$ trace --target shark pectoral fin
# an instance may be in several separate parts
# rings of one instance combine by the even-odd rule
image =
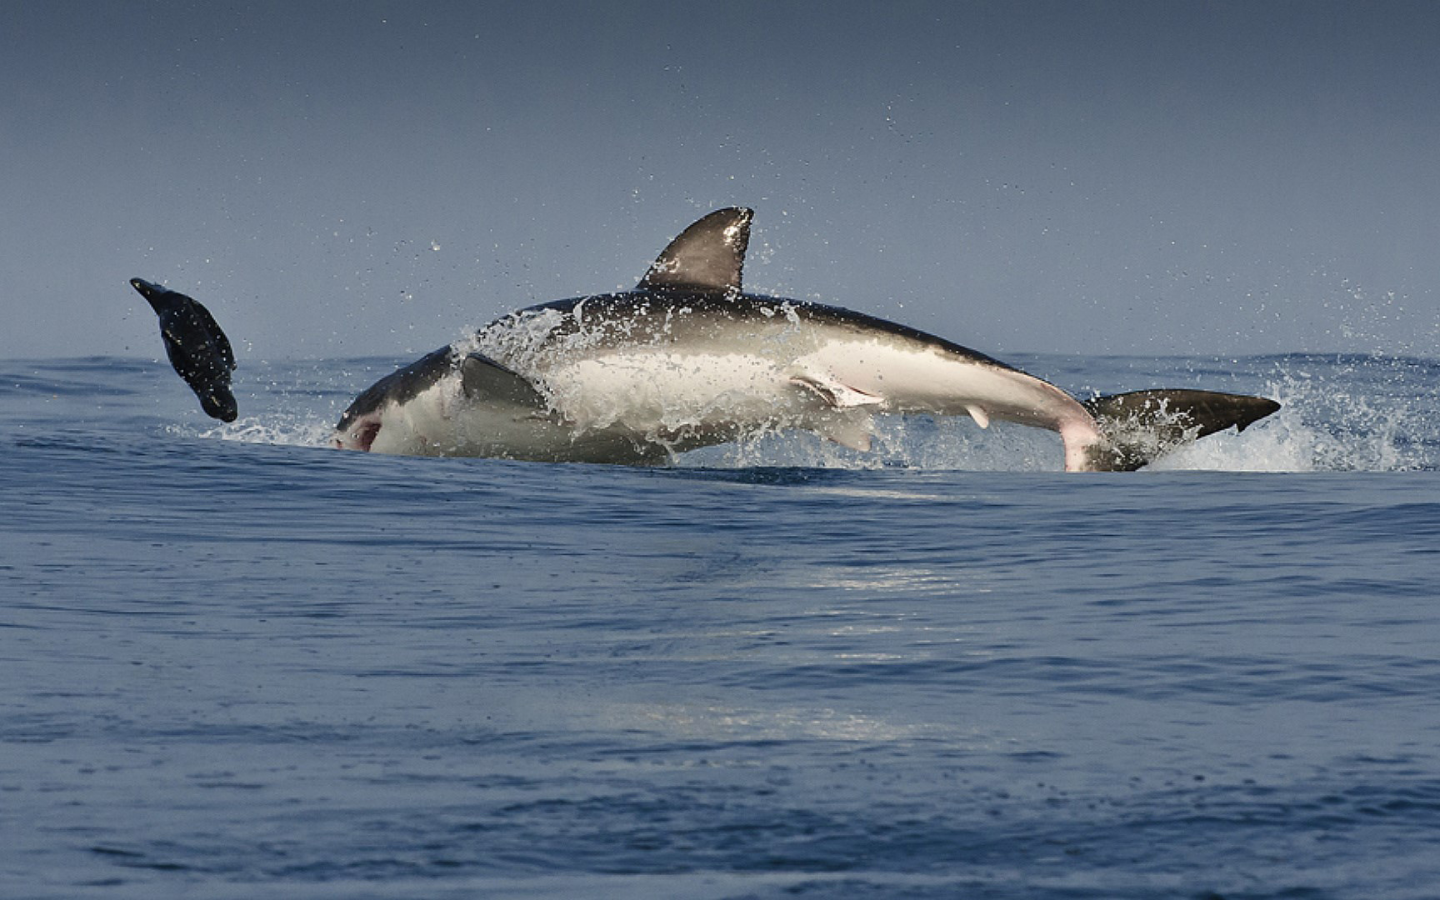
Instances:
[[[883,398],[848,386],[831,377],[808,374],[792,376],[791,383],[805,387],[819,396],[830,406],[837,409],[846,409],[883,404]]]
[[[472,400],[488,400],[505,402],[518,406],[539,410],[547,409],[548,404],[545,398],[530,382],[514,371],[479,353],[470,353],[461,363],[462,387],[464,394]]]
[[[873,421],[870,414],[853,412],[848,414],[835,415],[818,425],[814,430],[823,437],[835,443],[850,449],[862,452],[870,452],[873,434]]]
[[[989,416],[983,408],[976,404],[967,404],[966,410],[977,425],[983,429],[988,429],[990,422]]]

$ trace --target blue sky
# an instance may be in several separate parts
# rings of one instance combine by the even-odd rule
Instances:
[[[552,3],[60,2],[0,4],[0,315],[0,356],[162,355],[151,312],[126,279],[159,280],[209,305],[245,357],[416,356],[519,305],[632,285],[671,236],[707,210],[736,203],[757,209],[746,283],[753,290],[836,303],[917,326],[993,355],[1021,352],[1238,354],[1338,350],[1436,356],[1440,333],[1440,69],[1440,3]]]

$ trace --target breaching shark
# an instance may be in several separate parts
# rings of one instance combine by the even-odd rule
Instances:
[[[1067,471],[1128,471],[1194,439],[1234,426],[1240,430],[1279,409],[1279,403],[1262,397],[1194,390],[1150,390],[1078,400],[1056,386],[998,360],[931,334],[840,307],[743,292],[742,271],[753,211],[726,207],[695,221],[664,249],[634,290],[561,300],[522,309],[387,376],[360,394],[344,413],[333,436],[334,447],[384,453],[634,464],[663,462],[687,450],[785,429],[805,429],[855,450],[869,450],[876,413],[967,415],[983,428],[994,420],[1058,431]]]
[[[196,394],[206,414],[221,421],[232,422],[238,418],[237,403],[231,391],[231,373],[237,366],[230,342],[209,311],[192,297],[139,278],[131,278],[130,283],[149,303],[157,315],[166,352],[174,369]]]

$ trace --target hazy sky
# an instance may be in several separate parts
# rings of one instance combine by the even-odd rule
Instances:
[[[1440,2],[1353,2],[764,3],[192,2],[9,2],[0,2],[0,356],[162,355],[154,318],[127,278],[157,279],[206,303],[247,358],[420,354],[519,305],[633,285],[666,242],[692,219],[723,205],[757,208],[746,282],[750,289],[835,303],[908,323],[986,352],[1237,353],[1348,350],[1440,356]]]

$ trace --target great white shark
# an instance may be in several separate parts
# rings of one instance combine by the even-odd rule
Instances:
[[[982,427],[1002,420],[1059,432],[1067,471],[1130,471],[1189,441],[1233,426],[1240,430],[1280,408],[1268,398],[1197,390],[1152,390],[1078,400],[1053,384],[976,351],[919,330],[840,307],[743,292],[742,272],[753,211],[726,207],[695,221],[667,246],[633,290],[554,301],[520,310],[381,379],[356,398],[336,425],[334,447],[382,453],[633,464],[663,462],[679,452],[775,430],[806,429],[852,449],[869,450],[875,413],[967,415]]]

